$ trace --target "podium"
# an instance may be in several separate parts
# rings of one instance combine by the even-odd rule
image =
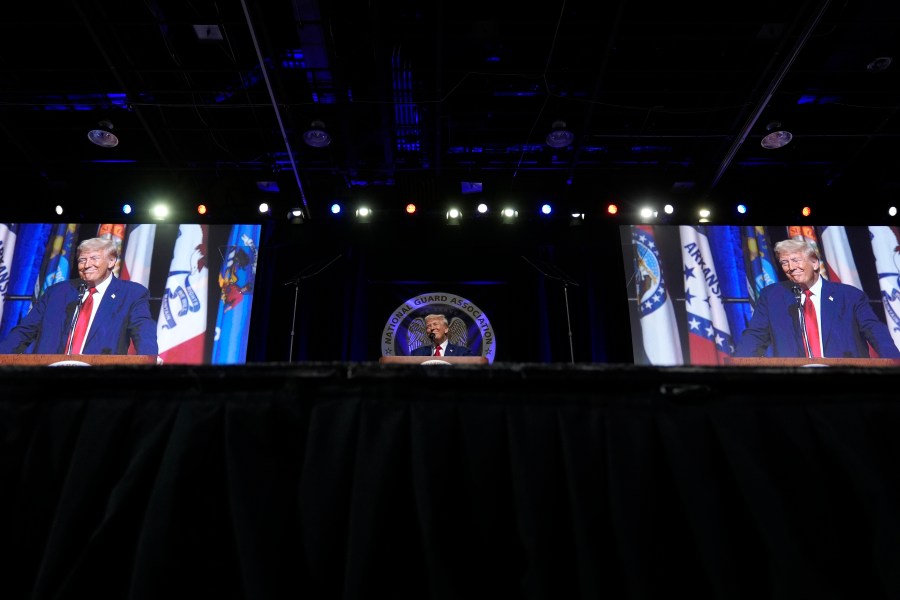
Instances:
[[[452,365],[480,365],[488,363],[488,359],[483,356],[443,356],[439,357],[429,356],[381,356],[378,363],[387,364],[404,364],[413,365],[426,363],[433,364],[437,364],[442,363]]]
[[[726,357],[725,366],[786,367],[819,367],[823,366],[832,367],[900,367],[900,359],[878,358],[833,358],[773,357]]]
[[[119,365],[155,365],[157,357],[153,355],[76,355],[54,354],[0,354],[0,366],[6,365],[11,366],[96,366]]]

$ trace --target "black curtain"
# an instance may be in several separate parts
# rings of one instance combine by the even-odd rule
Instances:
[[[0,425],[0,585],[5,598],[517,598],[668,598],[674,593],[695,598],[895,598],[900,596],[900,408],[895,399],[900,377],[894,369],[660,369],[620,366],[567,367],[523,364],[483,367],[410,367],[364,363],[311,363],[299,366],[6,369],[1,372]]]

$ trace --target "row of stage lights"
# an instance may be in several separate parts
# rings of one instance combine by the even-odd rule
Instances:
[[[661,217],[659,208],[649,205],[641,207],[636,213],[642,221],[647,222],[674,217],[676,211],[673,204],[664,204]],[[151,206],[149,210],[150,217],[156,220],[166,220],[172,213],[170,206],[162,201]],[[353,210],[353,217],[364,221],[374,218],[376,210],[368,206],[361,205]],[[496,214],[507,223],[519,217],[518,209],[507,205]],[[445,217],[449,223],[459,223],[464,215],[460,208],[451,206],[446,210]],[[305,219],[304,211],[298,207],[289,210],[286,216],[291,223],[302,223]],[[713,212],[708,208],[699,208],[693,219],[701,223],[710,222],[713,218]],[[552,204],[544,203],[537,209],[538,216],[548,218],[554,216],[557,211]],[[329,211],[333,217],[340,217],[348,213],[346,205],[337,202],[330,204]],[[625,218],[618,204],[608,202],[603,211],[607,217],[621,216]],[[486,217],[492,212],[487,204],[481,203],[475,207],[476,217]],[[259,203],[258,212],[264,216],[272,217],[272,207],[268,202]],[[405,213],[410,216],[415,215],[421,211],[415,203],[410,202],[405,205]],[[735,213],[742,218],[749,213],[748,206],[738,203],[734,208]],[[209,208],[204,204],[198,204],[194,209],[201,218],[209,215]],[[125,215],[133,215],[136,209],[130,204],[123,204],[120,211]],[[804,206],[800,211],[800,217],[813,217],[812,206]],[[583,212],[571,212],[567,215],[576,220],[584,220],[587,214]],[[898,206],[889,206],[886,212],[889,217],[896,217],[898,213]],[[54,210],[58,216],[64,215],[64,208],[58,204]]]

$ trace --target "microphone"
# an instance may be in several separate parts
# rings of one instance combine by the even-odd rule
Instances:
[[[428,335],[431,341],[433,342],[435,338],[435,334],[434,332],[430,332]]]
[[[797,300],[799,301],[802,293],[802,291],[799,285],[794,284],[791,288],[791,290]]]

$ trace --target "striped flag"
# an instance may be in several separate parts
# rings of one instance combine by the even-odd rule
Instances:
[[[128,226],[125,239],[125,250],[121,265],[120,278],[137,282],[149,288],[150,275],[156,230],[156,224],[138,224]]]
[[[846,283],[862,290],[862,286],[845,227],[841,226],[826,226],[819,228],[819,235],[822,242],[822,249],[827,260],[826,268],[829,281]]]
[[[869,231],[882,298],[887,323],[896,346],[900,349],[900,231],[897,227],[889,226],[869,226]]]
[[[17,232],[18,228],[16,223],[0,223],[0,322],[2,322],[6,295],[10,293],[10,285],[12,277],[12,267],[16,244]]]
[[[179,227],[158,320],[157,336],[159,347],[159,355],[166,364],[202,364],[204,360],[208,304],[207,225],[183,224]]]
[[[726,357],[733,354],[734,347],[727,316],[723,303],[721,286],[705,226],[679,226],[682,249],[682,260],[684,268],[685,303],[690,357],[690,364],[701,364],[708,365],[723,364]]]
[[[223,263],[219,273],[218,281],[221,292],[217,316],[215,337],[211,362],[215,364],[240,364],[245,362],[258,254],[258,248],[261,225],[232,225],[227,246],[224,249]]]
[[[659,251],[656,245],[653,229],[645,225],[634,225],[631,229],[634,257],[635,279],[639,305],[643,347],[650,364],[664,366],[679,365],[684,364],[679,334],[672,300],[667,291]]]

